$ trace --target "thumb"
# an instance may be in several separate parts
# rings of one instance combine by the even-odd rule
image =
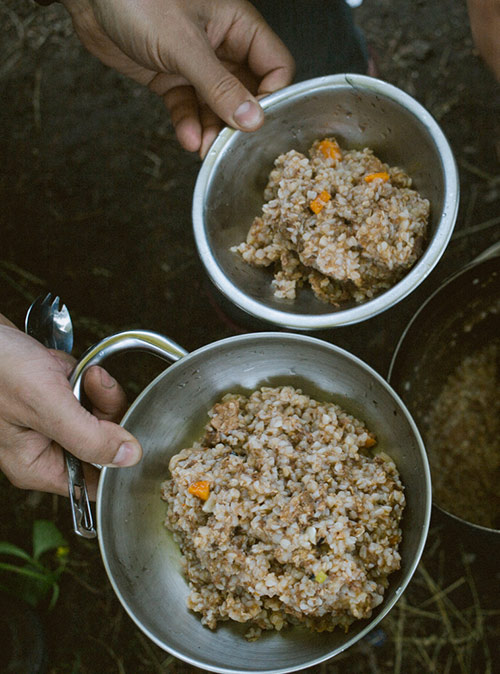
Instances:
[[[98,419],[82,406],[74,395],[69,385],[54,385],[40,396],[36,408],[37,419],[33,420],[32,427],[53,440],[74,455],[84,461],[109,466],[134,466],[142,457],[142,449],[138,441],[124,428],[107,420]]]
[[[253,131],[259,128],[264,122],[264,112],[257,99],[251,94],[237,77],[230,72],[226,68],[219,60],[211,47],[204,39],[200,38],[187,52],[182,53],[188,57],[179,64],[179,70],[192,84],[200,96],[215,113],[226,123],[234,128],[244,131]]]
[[[89,368],[85,374],[84,383],[84,390],[92,407],[92,411],[93,415],[100,419],[117,422],[122,418],[127,408],[127,399],[124,391],[115,379],[104,369],[99,366],[94,365]]]

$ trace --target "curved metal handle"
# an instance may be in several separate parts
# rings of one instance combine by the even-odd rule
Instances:
[[[119,333],[103,339],[86,351],[75,367],[71,375],[70,380],[74,395],[80,400],[82,379],[85,372],[90,366],[98,364],[111,355],[130,350],[143,350],[173,363],[189,353],[167,337],[151,331],[141,330],[133,330]],[[95,538],[96,534],[81,461],[65,450],[65,457],[68,474],[69,495],[70,499],[74,532],[85,538]]]
[[[82,376],[90,366],[98,364],[108,357],[117,353],[135,349],[149,352],[168,361],[174,362],[187,355],[187,351],[168,338],[155,332],[144,330],[133,330],[115,334],[105,338],[87,350],[77,364],[70,378],[70,383],[76,396],[80,401]]]

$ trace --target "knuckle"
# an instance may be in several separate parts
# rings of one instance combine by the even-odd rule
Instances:
[[[237,79],[229,73],[226,75],[219,78],[213,84],[210,93],[214,100],[219,101],[223,101],[234,97],[235,98],[239,95],[241,86]]]

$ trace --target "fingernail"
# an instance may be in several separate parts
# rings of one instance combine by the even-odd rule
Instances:
[[[101,368],[101,383],[104,388],[110,389],[116,386],[117,381],[105,370]]]
[[[238,126],[249,129],[253,129],[261,122],[263,115],[262,109],[258,104],[253,101],[245,101],[238,107],[233,116],[234,120]]]
[[[141,454],[140,448],[137,444],[130,442],[123,442],[120,446],[112,462],[112,466],[120,466],[122,467],[135,465],[139,461]]]

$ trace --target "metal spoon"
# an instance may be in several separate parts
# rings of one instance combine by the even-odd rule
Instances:
[[[64,304],[59,309],[59,297],[52,298],[52,294],[48,293],[46,297],[39,296],[29,308],[25,320],[25,332],[39,341],[47,347],[71,353],[73,344],[73,330],[69,311]],[[74,531],[79,535],[85,538],[94,538],[96,534],[81,461],[63,448],[68,474],[68,484]]]

